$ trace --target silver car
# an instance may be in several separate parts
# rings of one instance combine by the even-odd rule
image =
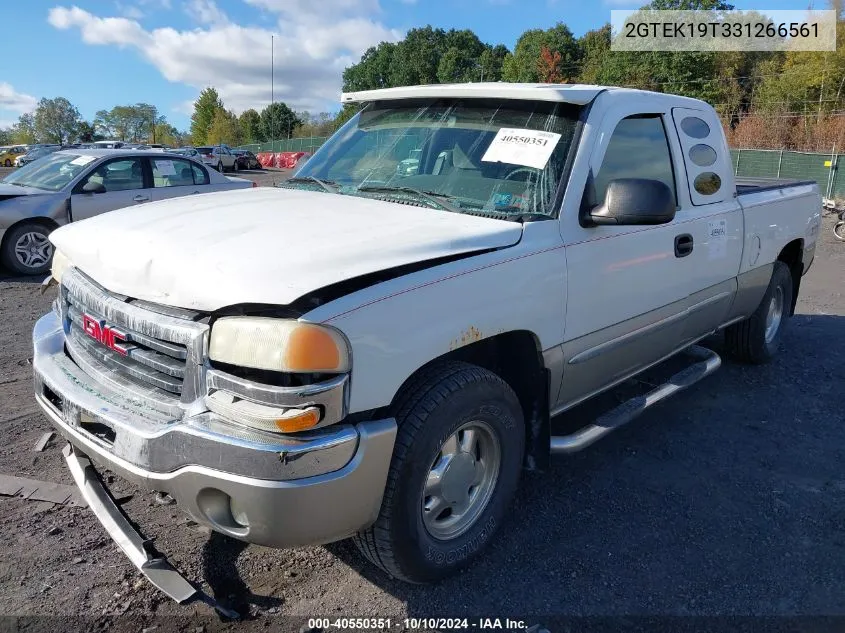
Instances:
[[[238,171],[237,158],[226,145],[219,145],[217,146],[206,146],[194,148],[200,155],[202,162],[220,172],[227,170]]]
[[[253,187],[254,183],[248,180],[225,176],[183,156],[139,150],[123,150],[75,149],[55,152],[26,165],[0,181],[0,261],[8,269],[19,274],[41,274],[49,270],[53,249],[48,237],[52,230],[71,221],[77,221],[117,209],[175,197],[211,192]]]

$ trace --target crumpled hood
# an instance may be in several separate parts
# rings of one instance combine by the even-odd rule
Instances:
[[[53,232],[50,240],[81,270],[112,292],[166,305],[206,311],[242,303],[286,305],[309,292],[337,282],[397,266],[486,249],[506,247],[518,243],[523,227],[516,223],[351,196],[288,189],[256,188],[178,198],[127,208],[62,227]]]

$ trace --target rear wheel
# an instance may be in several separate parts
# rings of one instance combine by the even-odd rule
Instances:
[[[773,358],[777,351],[781,336],[790,312],[793,293],[792,272],[784,262],[776,261],[773,270],[769,285],[761,302],[753,314],[744,320],[725,329],[725,339],[728,350],[732,356],[742,361],[757,364],[767,363]]]
[[[237,159],[233,164],[233,171],[236,172],[239,170],[239,165]]]
[[[217,171],[221,173],[223,172],[223,165],[221,161],[218,161],[216,168]]]
[[[18,274],[30,275],[43,274],[49,270],[53,254],[53,247],[49,239],[51,229],[42,224],[29,222],[15,227],[7,232],[0,255],[0,259],[6,268]]]
[[[399,429],[380,513],[375,525],[355,536],[355,542],[366,558],[392,576],[410,582],[432,582],[453,574],[480,554],[504,520],[519,481],[524,451],[524,425],[521,407],[511,387],[492,372],[466,363],[450,362],[431,367],[410,384],[401,396],[395,412]]]
[[[841,241],[845,241],[845,221],[839,221],[834,225],[833,230],[834,235],[837,239]]]

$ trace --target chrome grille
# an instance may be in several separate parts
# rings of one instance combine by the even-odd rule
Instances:
[[[200,402],[204,392],[204,361],[207,344],[208,325],[197,321],[199,314],[140,301],[108,292],[76,269],[68,269],[63,276],[58,307],[64,324],[68,353],[80,366],[97,372],[98,378],[125,389],[128,384],[133,395],[157,409],[180,414],[192,404]],[[119,333],[121,348],[125,354],[116,351],[86,333],[83,322],[85,316]]]

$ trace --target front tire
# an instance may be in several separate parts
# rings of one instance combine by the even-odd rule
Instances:
[[[839,221],[834,225],[833,230],[834,235],[837,239],[841,241],[845,241],[845,221]]]
[[[733,357],[741,361],[754,364],[764,364],[772,360],[777,351],[783,329],[790,314],[793,291],[793,283],[791,271],[784,262],[776,261],[768,287],[759,305],[753,314],[744,320],[725,329],[725,340],[728,351]]]
[[[462,362],[436,364],[423,372],[405,388],[395,408],[399,428],[380,514],[374,525],[354,537],[356,544],[367,559],[395,578],[414,583],[433,582],[449,576],[467,565],[481,553],[504,520],[520,478],[525,442],[522,410],[514,391],[500,377],[485,369]]]
[[[0,259],[5,267],[13,272],[23,275],[33,275],[46,273],[50,269],[53,253],[53,247],[49,239],[51,229],[40,223],[27,222],[9,230],[5,236]]]

